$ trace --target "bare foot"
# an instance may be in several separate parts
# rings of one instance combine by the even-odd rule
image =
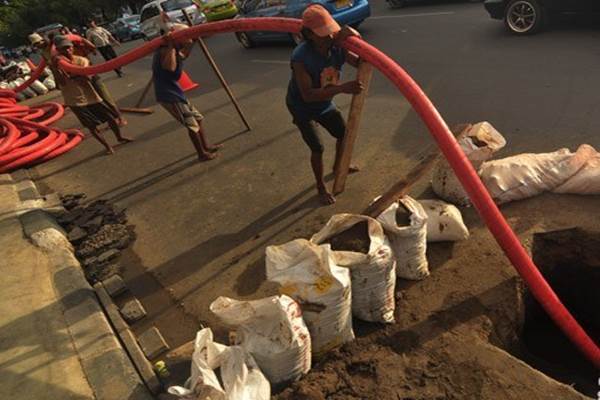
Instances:
[[[135,140],[133,139],[128,137],[122,136],[117,140],[121,143],[127,143],[132,142]]]
[[[198,158],[200,162],[209,161],[215,159],[217,156],[217,154],[206,152],[207,153],[199,154]]]
[[[115,153],[114,149],[112,147],[108,147],[107,149],[106,147],[106,155],[114,155]]]
[[[208,152],[214,153],[223,148],[223,145],[221,144],[216,145],[208,146],[207,149]]]
[[[125,118],[121,117],[119,119],[118,117],[116,121],[118,125],[118,126],[122,127],[127,125],[128,123],[128,122]]]
[[[335,197],[325,188],[321,188],[323,189],[318,189],[319,194],[319,198],[322,204],[325,205],[331,205],[335,203],[336,201]]]

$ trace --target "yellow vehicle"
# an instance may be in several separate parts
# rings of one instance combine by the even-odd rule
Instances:
[[[233,0],[195,0],[196,4],[200,7],[201,11],[205,14],[208,22],[216,21],[226,19],[232,18],[238,14],[238,8]]]

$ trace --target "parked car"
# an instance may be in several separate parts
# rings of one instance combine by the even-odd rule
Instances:
[[[244,0],[240,6],[237,18],[262,17],[278,17],[301,18],[302,13],[310,4],[319,3],[329,10],[336,21],[342,25],[350,25],[356,28],[366,19],[371,15],[369,0],[253,0]],[[277,32],[255,31],[251,32],[237,32],[236,37],[243,47],[250,48],[261,42],[274,41],[291,41],[298,42],[298,37],[295,35]]]
[[[541,30],[549,18],[554,15],[565,14],[581,14],[600,13],[600,0],[485,0],[484,5],[490,16],[494,19],[504,20],[505,25],[508,30],[513,33],[519,35],[533,34]]]
[[[161,27],[161,12],[165,11],[172,22],[187,23],[182,11],[185,10],[192,20],[194,25],[200,24],[206,22],[206,18],[197,5],[191,0],[154,0],[147,3],[142,7],[140,15],[140,29],[144,39],[149,40],[154,38],[160,35]]]
[[[35,32],[46,38],[47,38],[50,33],[58,34],[63,27],[63,25],[59,23],[54,23],[42,27],[37,29],[36,30]]]
[[[120,41],[125,41],[137,39],[143,37],[140,28],[140,15],[130,15],[132,16],[123,17],[118,19],[112,24],[113,28],[112,32],[116,39]]]
[[[238,8],[233,0],[199,0],[198,2],[201,6],[201,10],[205,15],[208,22],[209,22],[227,19],[235,17],[238,13]]]

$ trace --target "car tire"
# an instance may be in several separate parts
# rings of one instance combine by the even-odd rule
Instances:
[[[248,36],[246,32],[236,32],[235,34],[237,38],[240,43],[244,48],[249,49],[255,47],[255,42]]]
[[[358,29],[360,26],[364,21],[365,20],[362,20],[357,22],[349,25],[351,26],[351,27],[355,29]]]
[[[529,35],[538,32],[542,29],[544,22],[544,12],[538,0],[511,0],[508,4],[505,10],[504,22],[507,29],[512,33],[518,35]]]

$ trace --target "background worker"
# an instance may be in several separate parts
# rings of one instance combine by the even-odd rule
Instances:
[[[331,99],[340,93],[357,94],[363,90],[363,84],[356,80],[343,83],[339,82],[343,64],[347,62],[354,66],[358,66],[358,57],[338,46],[346,37],[353,35],[359,36],[358,32],[348,27],[341,28],[322,5],[311,5],[304,12],[302,17],[303,25],[302,34],[305,40],[295,48],[291,57],[292,76],[288,86],[286,104],[293,118],[293,122],[301,132],[303,139],[311,150],[311,165],[320,199],[323,204],[333,204],[336,200],[324,183],[323,153],[324,149],[319,136],[317,123],[324,127],[331,135],[337,139],[334,172],[341,154],[342,140],[346,130],[346,124],[344,118]],[[350,172],[358,171],[357,167],[350,167]]]
[[[59,67],[59,61],[63,60],[81,67],[86,67],[91,64],[87,58],[74,55],[73,43],[64,36],[56,36],[54,44],[59,54],[53,58],[53,64],[56,71],[55,78],[62,93],[65,104],[69,106],[80,122],[105,148],[108,154],[114,154],[114,148],[107,142],[97,127],[106,121],[120,143],[126,143],[132,140],[122,135],[117,120],[118,115],[114,111],[98,93],[95,88],[90,77],[75,75],[71,75]]]
[[[96,47],[106,61],[117,57],[116,53],[112,45],[120,46],[120,42],[106,29],[97,25],[95,21],[91,20],[88,25],[88,29],[86,32],[86,36]],[[115,73],[120,77],[122,77],[122,72],[121,68],[116,68]]]
[[[202,123],[204,117],[188,100],[178,82],[181,77],[183,68],[183,59],[187,58],[193,44],[192,39],[177,45],[173,40],[170,33],[188,28],[185,24],[169,24],[170,32],[163,36],[163,44],[156,50],[153,60],[153,78],[156,100],[178,121],[187,128],[189,136],[197,152],[200,161],[207,161],[215,158],[220,145],[210,145],[206,139]]]

